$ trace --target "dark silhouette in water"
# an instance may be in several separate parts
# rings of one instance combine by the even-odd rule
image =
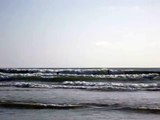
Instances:
[[[59,75],[59,72],[56,72],[57,75]]]
[[[107,71],[108,76],[109,75],[111,74],[111,73],[109,69]]]

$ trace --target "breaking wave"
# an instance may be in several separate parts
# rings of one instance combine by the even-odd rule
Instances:
[[[25,88],[52,88],[73,89],[82,89],[91,90],[112,91],[135,91],[139,90],[150,91],[160,91],[160,70],[159,68],[155,69],[141,69],[126,69],[122,68],[112,69],[97,68],[93,69],[86,68],[82,68],[60,69],[61,68],[55,69],[57,68],[51,69],[40,69],[42,68],[36,69],[22,69],[10,68],[1,68],[0,71],[0,86],[11,86]]]
[[[37,83],[39,82],[2,82],[1,81],[0,86],[7,87],[11,86],[21,88],[39,88],[58,89],[77,89],[92,90],[109,91],[160,91],[160,83],[139,83],[121,82],[95,82],[77,81],[64,81],[66,82],[58,83],[60,82],[54,83],[41,82]]]
[[[117,80],[160,80],[160,69],[156,68],[158,69],[126,69],[122,68],[116,69],[105,69],[103,68],[91,69],[84,68],[78,69],[71,68],[73,69],[39,69],[27,69],[5,68],[1,68],[0,71],[0,79],[1,81],[12,80],[33,80],[50,81],[54,82],[54,81],[79,80],[92,80],[96,79]]]

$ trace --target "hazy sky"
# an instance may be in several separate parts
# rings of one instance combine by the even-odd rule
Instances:
[[[160,0],[0,0],[0,67],[160,67]]]

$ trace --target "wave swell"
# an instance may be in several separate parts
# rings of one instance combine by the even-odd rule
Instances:
[[[36,103],[26,103],[22,102],[6,101],[0,101],[0,107],[10,108],[25,109],[75,109],[90,108],[99,109],[112,110],[116,110],[127,111],[136,112],[153,113],[160,114],[160,107],[141,106],[132,106],[121,104],[116,103],[114,104],[107,104],[91,103],[87,103],[71,104],[52,104]]]

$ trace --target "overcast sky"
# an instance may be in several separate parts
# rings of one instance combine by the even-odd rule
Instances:
[[[0,67],[160,67],[160,0],[0,0]]]

